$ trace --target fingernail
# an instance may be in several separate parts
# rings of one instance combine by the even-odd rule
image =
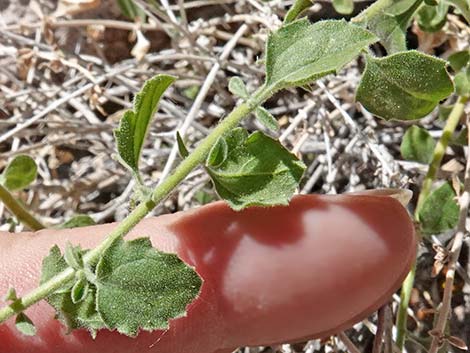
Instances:
[[[412,191],[407,189],[402,189],[389,188],[385,189],[380,189],[366,190],[355,192],[350,192],[345,194],[350,195],[355,195],[386,196],[391,197],[396,199],[405,207],[407,206],[411,199],[413,195]]]

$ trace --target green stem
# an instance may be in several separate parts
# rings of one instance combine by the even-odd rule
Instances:
[[[197,147],[190,155],[183,160],[169,177],[165,181],[155,188],[148,200],[141,203],[108,235],[102,243],[84,255],[84,262],[88,264],[96,264],[103,252],[117,239],[125,235],[138,223],[183,180],[184,180],[189,173],[200,164],[204,162],[210,150],[219,137],[237,126],[239,122],[265,100],[269,97],[271,93],[269,89],[262,87],[255,93],[250,101],[242,104],[235,108]],[[68,268],[21,298],[19,301],[0,309],[0,323],[2,323],[11,317],[50,295],[60,288],[74,277],[74,269]]]
[[[32,230],[35,231],[45,228],[45,226],[30,213],[4,186],[0,184],[0,201],[2,201],[10,212],[22,223]]]
[[[437,171],[439,170],[443,157],[454,132],[463,113],[468,98],[464,97],[459,97],[450,114],[447,120],[441,136],[435,147],[432,160],[430,164],[426,175],[423,181],[421,189],[414,214],[415,221],[419,221],[419,213],[425,200],[430,194],[432,185],[436,177]],[[397,319],[396,323],[397,329],[397,337],[396,342],[399,349],[403,350],[406,337],[407,311],[413,286],[416,270],[416,263],[414,263],[412,268],[405,280],[402,286],[401,293],[401,300],[397,315]]]
[[[438,171],[443,157],[454,132],[463,113],[465,105],[468,100],[466,97],[459,97],[448,118],[442,134],[434,149],[433,158],[429,166],[428,172],[424,178],[415,213],[415,220],[420,220],[418,215],[424,201],[430,193],[433,182]]]
[[[416,261],[414,261],[411,269],[404,281],[402,285],[400,296],[400,304],[398,309],[396,322],[397,332],[396,343],[401,352],[403,350],[406,337],[407,320],[408,316],[407,310],[409,305],[411,294],[413,287],[416,270]]]

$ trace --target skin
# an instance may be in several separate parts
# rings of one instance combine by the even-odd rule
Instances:
[[[198,272],[204,281],[200,295],[188,308],[188,316],[172,320],[168,331],[141,332],[137,338],[127,338],[115,332],[101,331],[94,342],[84,330],[77,330],[66,336],[64,327],[54,319],[53,310],[44,301],[26,311],[38,328],[36,337],[24,337],[14,329],[13,318],[0,327],[0,353],[52,352],[123,353],[159,352],[170,353],[228,353],[241,345],[265,345],[327,336],[344,329],[369,315],[389,300],[391,295],[399,286],[408,271],[416,253],[416,239],[412,222],[402,204],[386,192],[377,192],[372,194],[332,196],[295,196],[288,207],[250,208],[238,213],[231,210],[221,201],[186,212],[145,219],[127,237],[150,236],[155,247],[168,252],[175,252]],[[0,233],[0,293],[5,293],[9,287],[15,287],[20,295],[37,286],[42,259],[55,243],[63,249],[67,241],[89,248],[97,244],[113,228],[111,224],[68,230],[46,230],[34,233]]]

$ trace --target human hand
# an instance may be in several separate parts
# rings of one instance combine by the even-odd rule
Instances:
[[[393,197],[377,194],[322,196],[295,196],[288,207],[250,208],[238,213],[231,210],[221,201],[190,211],[146,219],[133,229],[128,238],[150,236],[155,247],[163,251],[175,252],[198,272],[204,281],[200,295],[188,308],[188,316],[171,321],[168,331],[142,332],[135,339],[114,332],[100,331],[94,341],[86,331],[78,330],[66,335],[64,327],[54,317],[53,309],[44,301],[26,311],[38,329],[36,337],[27,337],[16,331],[12,319],[0,327],[0,353],[54,352],[119,353],[155,352],[170,353],[228,353],[241,345],[264,345],[327,336],[351,326],[383,305],[400,285],[410,267],[416,253],[416,242],[413,225],[404,207]],[[34,288],[39,280],[42,258],[47,255],[52,245],[57,244],[63,249],[67,241],[88,248],[96,246],[113,228],[112,224],[66,230],[45,230],[35,233],[0,233],[0,293],[5,293],[9,287],[15,287],[19,295]]]

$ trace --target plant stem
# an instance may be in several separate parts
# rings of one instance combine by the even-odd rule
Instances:
[[[423,181],[421,189],[414,214],[415,221],[419,221],[419,213],[425,200],[429,195],[438,170],[439,170],[443,157],[453,134],[464,111],[465,105],[468,100],[466,97],[459,97],[450,114],[447,120],[441,136],[435,147],[432,160],[430,164],[426,175]],[[396,323],[397,329],[397,337],[396,342],[399,349],[403,350],[406,337],[407,311],[413,286],[416,270],[416,261],[411,270],[403,283],[400,296],[401,300],[397,315],[397,319]]]
[[[415,212],[415,219],[419,221],[419,213],[424,201],[430,193],[432,184],[438,171],[449,142],[464,111],[465,105],[469,98],[466,97],[459,97],[450,114],[447,120],[441,136],[435,147],[432,160],[429,166],[428,171],[423,181],[421,190],[418,199],[417,206]]]
[[[165,181],[155,188],[148,200],[141,203],[108,235],[100,245],[85,254],[83,259],[86,264],[96,264],[104,251],[117,239],[125,235],[138,223],[183,180],[184,180],[189,173],[200,164],[204,162],[210,150],[219,137],[237,126],[239,122],[265,100],[269,97],[270,91],[263,86],[255,93],[250,101],[242,104],[235,108],[197,147],[189,156],[184,159],[174,171]],[[4,321],[50,295],[51,294],[73,278],[75,272],[72,268],[68,268],[21,298],[15,303],[0,309],[0,324]]]
[[[0,184],[0,201],[2,201],[10,212],[22,223],[32,230],[35,231],[45,228],[46,227],[20,203],[4,186]]]
[[[396,322],[397,332],[396,343],[401,352],[403,350],[406,337],[406,333],[408,314],[407,312],[412,291],[416,272],[416,261],[414,261],[411,269],[404,281],[401,288],[400,297],[400,304],[398,309]]]

